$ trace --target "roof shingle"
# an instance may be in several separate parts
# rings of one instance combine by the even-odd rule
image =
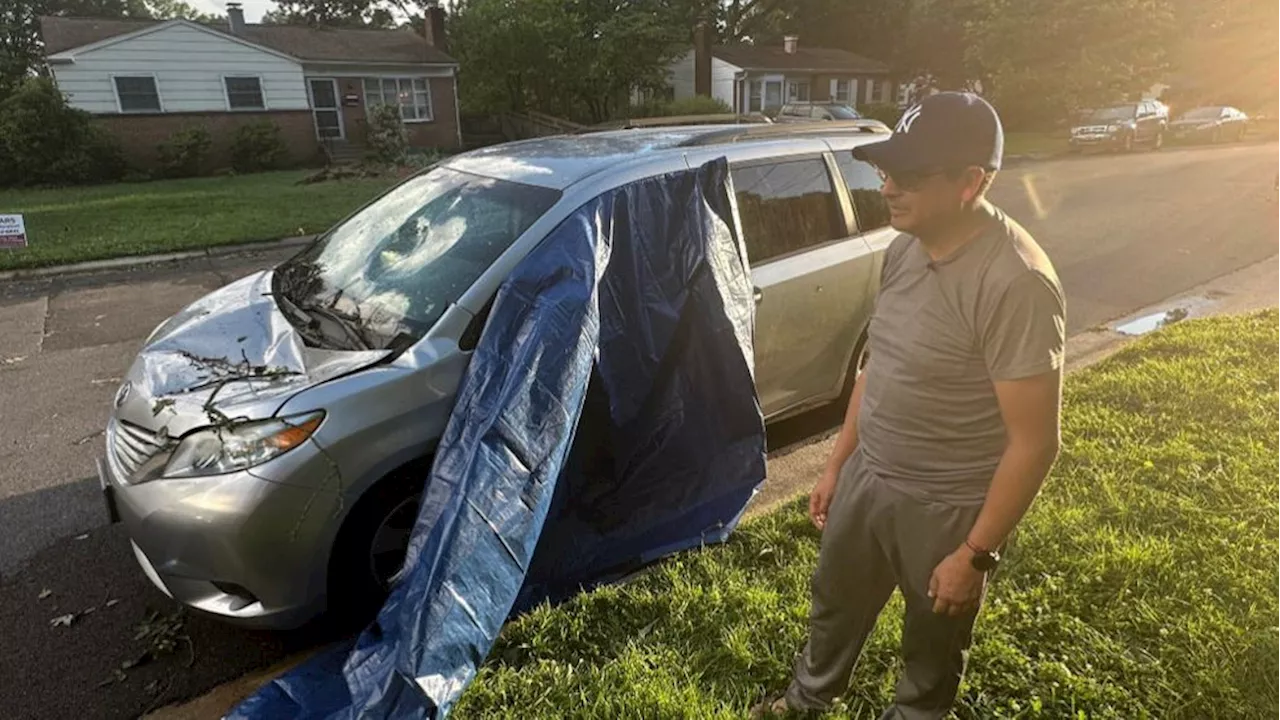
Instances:
[[[794,52],[789,53],[782,47],[742,45],[713,47],[711,52],[714,57],[746,70],[806,70],[822,72],[875,73],[888,73],[890,69],[885,63],[839,49],[797,47]]]
[[[305,61],[422,64],[456,64],[455,60],[439,49],[427,44],[423,38],[410,30],[385,30],[338,28],[317,28],[298,26],[249,24],[242,34],[233,36]],[[47,54],[51,55],[143,29],[167,21],[83,18],[41,17],[41,26]],[[230,35],[227,24],[222,23],[205,26],[216,32]]]

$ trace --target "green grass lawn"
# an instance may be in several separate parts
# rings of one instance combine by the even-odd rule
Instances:
[[[962,718],[1274,718],[1277,689],[1277,327],[1280,317],[1272,311],[1247,317],[1186,322],[1146,339],[1100,365],[1071,376],[1065,392],[1064,450],[1049,482],[1016,538],[981,618],[957,715]],[[817,552],[817,537],[798,502],[744,525],[728,544],[675,557],[627,586],[603,588],[555,608],[543,607],[509,624],[457,711],[457,717],[586,718],[739,718],[764,691],[783,688],[806,629],[807,585]],[[889,702],[898,669],[901,599],[895,595],[866,649],[844,706],[830,717],[871,718]]]
[[[45,190],[0,190],[0,213],[24,213],[29,248],[20,250],[0,250],[0,270],[36,267],[131,255],[162,253],[314,233],[326,229],[391,184],[392,180],[348,180],[296,185],[308,171],[289,171],[248,175],[163,181]]]
[[[1069,151],[1065,130],[1054,132],[1008,132],[1005,136],[1004,152],[1005,156],[1020,155],[1059,155]]]

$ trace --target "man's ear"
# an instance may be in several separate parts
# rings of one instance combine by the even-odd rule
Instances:
[[[962,200],[965,205],[969,205],[975,202],[982,191],[986,174],[984,170],[974,166],[969,166],[964,172],[963,178],[964,184],[962,188]]]

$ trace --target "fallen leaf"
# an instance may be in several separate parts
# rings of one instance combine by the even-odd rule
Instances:
[[[88,532],[83,534],[75,536],[74,540],[84,540],[88,538],[89,536]]]
[[[49,597],[53,594],[51,589],[45,588],[40,593],[38,596],[39,599],[45,599]]]
[[[86,615],[91,614],[96,611],[97,607],[93,606],[84,610],[79,614]]]
[[[110,599],[105,602],[105,607],[109,608],[112,607],[120,602],[118,599]]]
[[[76,617],[75,613],[70,613],[53,618],[50,622],[50,627],[70,627]]]

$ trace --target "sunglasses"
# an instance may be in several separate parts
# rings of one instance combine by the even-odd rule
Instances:
[[[947,169],[937,169],[890,172],[876,168],[882,183],[892,180],[897,188],[905,192],[915,192],[921,189],[926,181],[932,177],[948,173]]]

